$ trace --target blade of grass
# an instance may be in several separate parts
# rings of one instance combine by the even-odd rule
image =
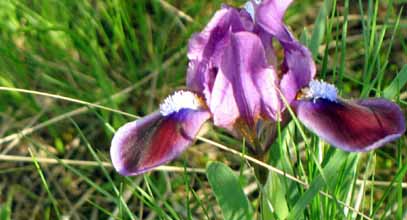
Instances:
[[[389,196],[391,191],[395,189],[393,187],[395,183],[400,182],[402,181],[405,176],[407,172],[407,163],[403,163],[399,168],[399,169],[391,182],[391,184],[387,187],[385,191],[381,197],[375,204],[374,208],[373,208],[371,216],[374,216],[379,209],[380,206],[383,205],[384,200]]]
[[[0,219],[3,220],[11,220],[12,218],[12,205],[14,193],[14,188],[13,188],[8,192],[7,193],[7,198],[5,202],[0,203]]]
[[[407,81],[407,65],[404,65],[402,69],[400,71],[388,86],[384,89],[383,94],[385,98],[392,99],[396,98],[397,95],[400,94],[401,89],[406,85]]]
[[[113,188],[118,200],[118,205],[122,205],[124,208],[129,217],[133,220],[135,220],[136,219],[134,215],[127,205],[127,204],[123,199],[122,195],[116,186],[105,167],[106,166],[103,166],[102,162],[99,158],[91,145],[86,138],[77,124],[74,120],[70,119],[72,124],[74,125],[78,132],[94,159],[98,162],[99,166],[104,174],[105,176],[108,180]]]
[[[325,33],[325,29],[327,17],[330,13],[332,6],[332,0],[324,0],[323,6],[320,9],[314,25],[314,30],[313,28],[311,39],[310,41],[309,48],[314,58],[316,58],[318,54],[318,50],[321,43],[323,39],[323,37]]]
[[[325,185],[324,177],[322,175],[318,175],[318,176],[314,178],[306,192],[303,194],[291,210],[289,215],[287,219],[290,220],[299,218],[306,207],[309,204]],[[336,183],[337,178],[337,174],[339,170],[343,165],[346,160],[347,156],[348,155],[341,151],[336,151],[334,156],[323,169],[323,174],[324,172],[325,179],[329,180],[329,185],[334,186]]]
[[[341,50],[340,55],[341,53],[340,61],[339,74],[338,85],[339,83],[339,88],[343,88],[343,76],[345,72],[346,60],[347,37],[348,33],[348,24],[349,4],[349,0],[345,0],[344,11],[344,20],[342,28],[341,39]]]
[[[61,219],[61,215],[59,210],[57,202],[50,189],[47,182],[45,177],[39,164],[30,146],[28,149],[32,159],[32,161],[34,164],[41,179],[43,185],[53,206],[53,207],[58,218],[59,219]]]

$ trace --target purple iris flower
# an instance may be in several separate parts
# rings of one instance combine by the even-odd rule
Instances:
[[[346,100],[338,97],[336,88],[334,86],[321,81],[312,80],[308,88],[304,89],[304,97],[294,103],[293,106],[296,111],[298,119],[308,128],[328,142],[335,146],[347,151],[368,151],[379,147],[390,141],[397,139],[405,132],[405,120],[402,112],[398,105],[390,101],[379,98],[373,98],[354,100]]]
[[[256,1],[248,1],[243,9],[224,6],[215,14],[203,31],[192,36],[189,43],[188,57],[187,90],[177,91],[165,99],[159,110],[143,118],[126,124],[117,131],[112,141],[111,156],[114,167],[121,175],[134,175],[142,173],[173,159],[192,144],[201,127],[210,118],[215,125],[247,138],[251,144],[256,145],[256,128],[260,121],[269,120],[273,122],[282,120],[286,106],[282,103],[289,103],[305,126],[334,146],[350,151],[366,151],[380,146],[401,136],[405,130],[404,118],[400,109],[395,103],[381,99],[372,99],[347,101],[337,96],[336,88],[324,82],[313,80],[316,70],[310,51],[295,39],[283,22],[284,13],[291,1],[272,0]],[[284,50],[284,58],[279,66],[273,47],[273,41],[277,41]]]

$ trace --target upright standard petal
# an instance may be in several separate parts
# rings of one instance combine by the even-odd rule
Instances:
[[[190,145],[191,145],[204,122],[210,118],[210,113],[199,106],[199,103],[188,103],[190,100],[182,94],[176,97],[172,96],[163,103],[161,107],[160,112],[156,112],[141,119],[126,124],[118,129],[112,140],[111,151],[111,157],[114,168],[122,175],[135,175],[140,174],[169,161],[176,157]]]
[[[214,117],[215,124],[222,126],[223,125],[218,123],[217,118],[226,118],[230,119],[229,123],[233,123],[239,118],[243,120],[248,126],[254,128],[257,120],[262,116],[268,118],[274,119],[280,104],[276,89],[276,75],[274,69],[268,66],[263,45],[259,37],[252,33],[248,32],[240,32],[238,33],[232,33],[230,43],[227,47],[222,57],[222,61],[220,71],[215,81],[214,92],[221,91],[225,96],[216,96],[213,94],[211,105],[210,107]],[[235,113],[235,118],[233,118],[223,112],[222,109],[230,109],[230,112]],[[232,103],[227,104],[221,100],[225,97]]]
[[[366,99],[353,101],[339,100],[341,99],[332,100],[325,97],[306,100],[302,100],[296,103],[296,110],[299,120],[307,127],[329,143],[346,151],[366,151],[374,149],[400,137],[405,131],[405,119],[399,107],[394,103],[384,99]]]
[[[229,31],[236,32],[245,30],[245,26],[241,18],[240,12],[236,8],[226,6],[219,10],[215,14],[203,30],[199,33],[194,34],[189,41],[188,46],[188,59],[193,60],[203,60],[208,59],[216,53],[217,53],[220,47],[222,47],[222,42]],[[246,23],[247,19],[244,19]]]
[[[229,131],[233,131],[235,122],[239,116],[239,112],[238,107],[236,103],[233,90],[232,85],[228,80],[225,75],[220,72],[217,76],[213,87],[212,96],[213,98],[210,100],[209,107],[213,115],[213,121],[216,126],[222,127],[228,129]]]
[[[217,11],[211,20],[202,32],[193,35],[190,40],[188,46],[188,55],[189,63],[187,75],[187,87],[191,90],[195,91],[204,95],[207,102],[210,103],[213,84],[220,64],[221,57],[227,44],[229,43],[229,32],[237,32],[246,30],[248,28],[252,28],[253,24],[250,24],[251,20],[248,17],[249,15],[243,13],[237,9],[225,5],[221,10]]]
[[[283,22],[284,15],[287,8],[291,4],[292,0],[264,0],[256,7],[255,12],[255,17],[256,23],[272,35],[280,39],[286,39],[290,37],[289,31],[288,33]]]

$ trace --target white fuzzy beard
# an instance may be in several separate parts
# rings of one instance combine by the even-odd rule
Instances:
[[[161,115],[166,116],[179,111],[182,109],[188,109],[197,110],[202,107],[201,106],[199,98],[197,95],[189,91],[178,91],[173,94],[167,97],[160,105],[160,111]]]
[[[333,85],[325,82],[321,80],[312,80],[309,84],[309,89],[306,94],[307,99],[308,98],[312,98],[315,102],[315,100],[321,98],[329,100],[335,102],[337,101],[337,92],[338,94],[337,88]]]

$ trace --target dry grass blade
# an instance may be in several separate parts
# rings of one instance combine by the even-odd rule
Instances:
[[[160,3],[163,7],[164,8],[173,13],[179,17],[182,18],[191,23],[194,22],[194,19],[190,16],[184,12],[175,7],[166,1],[164,0],[159,0]]]
[[[36,157],[37,162],[41,164],[63,164],[81,166],[93,167],[97,167],[100,166],[99,162],[95,161],[76,160],[66,159],[60,159],[41,157]],[[177,172],[182,172],[201,173],[205,173],[205,169],[199,168],[194,168],[171,166],[167,166],[163,165],[155,168],[153,169],[158,171]],[[32,158],[30,157],[25,156],[9,155],[0,155],[0,161],[17,162],[33,162]],[[105,167],[112,168],[112,164],[109,162],[102,162],[101,165]]]

